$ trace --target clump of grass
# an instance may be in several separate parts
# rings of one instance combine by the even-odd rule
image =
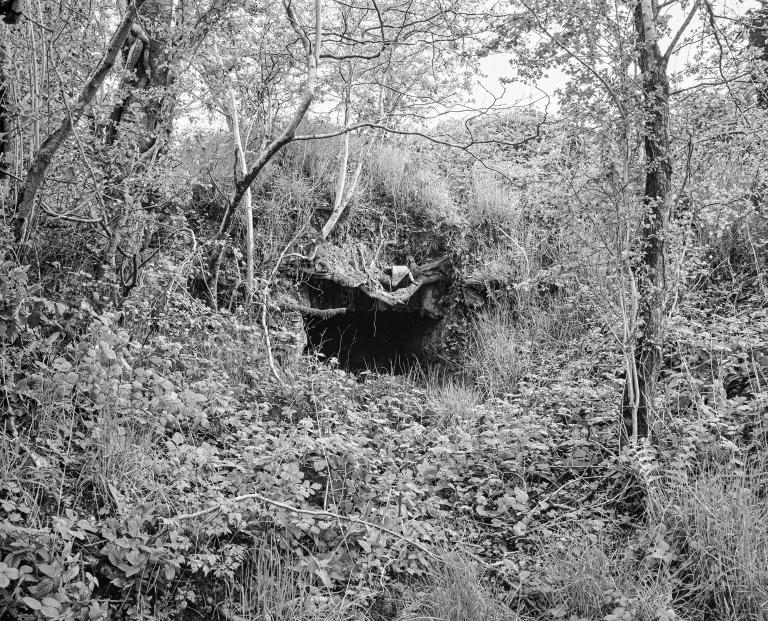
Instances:
[[[519,294],[479,313],[472,322],[465,364],[465,368],[487,394],[502,395],[513,391],[522,377],[529,372],[534,356],[540,351],[548,351],[560,347],[572,347],[575,341],[587,331],[589,320],[586,313],[578,309],[578,304],[563,294],[541,294],[530,292]]]
[[[438,425],[444,426],[472,415],[484,400],[482,390],[468,379],[448,376],[436,372],[426,373],[426,395],[428,405],[439,414]]]
[[[474,173],[472,182],[473,205],[467,216],[471,223],[475,225],[486,223],[491,223],[499,225],[508,230],[516,230],[520,223],[520,199],[513,192],[506,188],[490,174]]]
[[[619,596],[619,587],[613,571],[618,564],[603,545],[587,545],[550,546],[542,554],[547,575],[553,586],[550,596],[553,607],[567,607],[566,610],[583,615],[599,614],[607,598]]]
[[[745,467],[724,464],[689,481],[681,477],[673,477],[651,490],[652,512],[656,520],[667,525],[668,537],[683,558],[682,582],[676,598],[686,607],[724,621],[747,619],[766,619],[766,604],[768,597],[768,500],[765,493],[768,482],[768,460],[764,456],[751,462]]]
[[[225,617],[247,620],[294,621],[349,621],[359,617],[359,609],[354,602],[335,597],[325,588],[313,586],[314,580],[307,569],[298,565],[297,560],[270,542],[261,541],[249,551],[234,580],[229,583],[227,601],[221,610]]]
[[[662,618],[716,619],[720,621],[767,620],[765,603],[768,599],[768,525],[764,519],[768,511],[766,458],[742,467],[723,465],[694,477],[661,476],[651,484],[649,491],[648,527],[630,539],[607,537],[582,537],[569,542],[557,541],[544,548],[540,555],[549,589],[547,596],[549,605],[563,613],[589,618],[629,618],[640,621]],[[631,617],[616,616],[620,612]]]
[[[122,420],[115,408],[107,407],[100,414],[91,430],[91,437],[85,457],[81,483],[88,481],[92,484],[99,501],[103,504],[114,504],[119,505],[124,502],[141,502],[161,490],[161,483],[156,480],[156,474],[159,470],[160,459],[156,453],[153,428],[137,420],[129,418]]]
[[[504,305],[480,313],[476,316],[471,325],[469,345],[465,365],[469,373],[488,394],[497,395],[513,391],[519,380],[528,372],[530,362],[530,342],[528,334],[516,323],[508,306]]]
[[[42,510],[41,503],[45,495],[50,493],[55,471],[49,464],[28,447],[26,439],[21,437],[12,438],[4,433],[0,433],[0,492],[5,500],[4,510],[11,514],[15,513],[21,521],[22,515],[26,526],[40,525]],[[8,501],[8,496],[14,497],[14,502]],[[21,512],[16,510],[22,508]]]
[[[443,178],[424,169],[423,165],[417,166],[408,152],[389,146],[382,146],[373,150],[370,156],[367,167],[372,187],[391,200],[396,208],[425,216],[433,222],[457,225],[464,222],[463,217]]]
[[[406,596],[406,605],[399,618],[412,620],[449,621],[511,621],[521,619],[507,604],[503,595],[484,583],[477,566],[469,559],[457,553],[449,553],[444,556],[443,562],[436,566],[433,572],[426,582]]]
[[[576,538],[554,542],[543,549],[540,554],[545,579],[549,586],[546,598],[550,609],[561,615],[573,615],[579,618],[597,619],[609,618],[617,620],[654,621],[671,609],[673,584],[666,573],[655,571],[654,563],[647,563],[643,555],[637,555],[636,546],[626,541],[605,536],[583,536]]]
[[[577,296],[560,292],[546,295],[537,294],[528,296],[521,305],[521,313],[527,326],[532,339],[548,346],[548,348],[567,345],[585,334],[593,323],[590,316],[589,305]]]

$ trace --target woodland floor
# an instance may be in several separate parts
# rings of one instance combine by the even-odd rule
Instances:
[[[731,616],[692,615],[688,618],[757,618],[768,581],[766,528],[753,524],[751,586],[744,587],[744,559],[707,549],[708,558],[718,557],[720,581],[701,585],[683,511],[663,501],[679,481],[694,491],[712,461],[743,466],[748,455],[765,455],[765,394],[729,398],[719,413],[667,422],[657,444],[619,453],[617,442],[617,401],[622,389],[621,360],[610,337],[594,328],[573,341],[531,352],[529,370],[511,393],[489,398],[463,382],[430,383],[403,376],[351,374],[308,356],[286,367],[278,383],[266,365],[260,332],[188,299],[166,313],[170,318],[151,336],[115,326],[113,314],[100,315],[97,327],[66,356],[42,357],[36,374],[14,385],[14,398],[29,412],[0,438],[0,529],[2,618],[425,619],[677,619],[677,610],[732,610]],[[677,326],[675,335],[729,344],[737,336],[752,348],[768,334],[765,308],[743,307],[728,323],[703,315],[698,330]],[[765,496],[755,494],[749,510],[767,510]],[[667,371],[667,388],[681,371]],[[753,590],[726,598],[732,588]]]

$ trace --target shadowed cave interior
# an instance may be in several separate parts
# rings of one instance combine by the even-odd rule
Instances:
[[[326,319],[306,318],[306,329],[308,340],[308,350],[321,353],[328,358],[336,357],[341,367],[351,371],[375,370],[381,372],[404,373],[426,355],[426,348],[439,325],[439,320],[423,316],[417,312],[382,310],[361,311],[357,310]]]

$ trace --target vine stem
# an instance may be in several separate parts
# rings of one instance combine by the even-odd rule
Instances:
[[[256,500],[265,504],[281,508],[296,514],[309,515],[315,517],[324,517],[361,525],[376,529],[388,533],[420,550],[436,561],[441,559],[425,546],[387,527],[364,520],[360,518],[347,516],[325,510],[318,510],[298,508],[283,502],[272,499],[258,493],[252,493],[235,497],[226,502],[235,503],[251,500]],[[165,524],[170,524],[200,517],[222,511],[222,505],[218,505],[191,513],[181,514],[171,518],[164,518]]]

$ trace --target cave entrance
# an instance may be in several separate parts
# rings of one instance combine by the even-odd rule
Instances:
[[[326,319],[308,318],[306,322],[308,349],[321,353],[328,358],[336,357],[342,367],[350,371],[368,370],[401,374],[406,372],[423,357],[433,334],[439,325],[439,320],[426,317],[414,312],[373,310],[369,311],[352,311]]]

